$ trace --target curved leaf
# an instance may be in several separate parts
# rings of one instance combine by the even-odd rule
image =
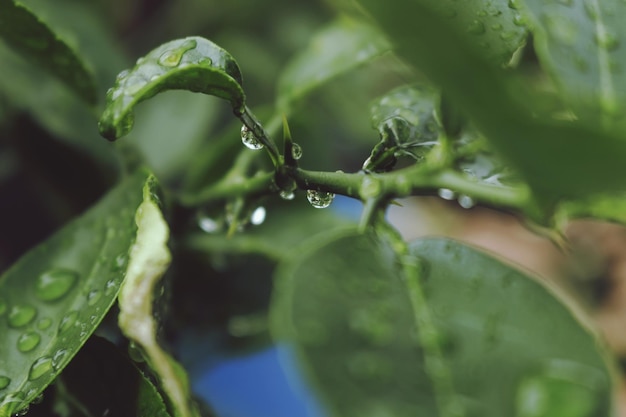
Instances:
[[[213,95],[228,100],[236,113],[241,113],[245,104],[245,95],[242,88],[242,78],[240,70],[236,62],[229,53],[213,43],[201,37],[188,37],[163,44],[138,60],[135,67],[119,74],[114,87],[107,92],[106,107],[99,122],[100,134],[111,141],[129,133],[132,128],[134,120],[133,113],[134,108],[138,103],[166,90],[181,89]]]
[[[278,82],[277,103],[280,111],[288,113],[293,103],[338,75],[345,73],[378,56],[391,50],[391,46],[384,36],[372,26],[359,21],[346,18],[341,18],[331,23],[318,32],[312,39],[310,44],[291,61],[287,65]]]
[[[156,388],[131,361],[128,357],[122,354],[115,345],[105,339],[97,337],[91,337],[55,382],[57,389],[57,401],[65,401],[70,408],[80,408],[85,415],[100,416],[165,417],[169,416],[162,398]]]
[[[97,97],[95,83],[92,72],[88,69],[83,61],[70,46],[58,36],[42,21],[26,7],[11,0],[1,0],[0,5],[0,36],[14,49],[22,55],[26,57],[36,65],[43,68],[61,80],[86,102],[92,105],[96,103]]]
[[[622,23],[626,12],[626,4],[618,0],[573,0],[569,1],[517,0],[531,23],[537,54],[570,100],[575,109],[580,110],[579,117],[589,117],[589,109],[594,108],[611,116],[616,116],[624,111],[624,99],[626,95],[626,58],[623,52],[623,45],[626,41],[626,26]]]
[[[0,379],[3,387],[0,391],[0,416],[7,417],[28,405],[62,370],[96,328],[115,300],[128,264],[128,255],[134,243],[137,226],[134,221],[135,213],[142,201],[142,187],[155,181],[147,172],[142,171],[126,179],[85,214],[65,227],[24,256],[0,278]]]
[[[488,417],[515,416],[547,416],[555,401],[576,402],[578,408],[567,416],[603,417],[609,414],[611,397],[611,380],[596,340],[551,292],[534,280],[489,256],[456,242],[442,239],[426,239],[413,244],[409,255],[400,257],[387,245],[370,236],[345,231],[310,242],[299,258],[283,265],[279,273],[272,314],[274,335],[294,346],[303,367],[332,415],[347,417],[368,415],[413,416],[443,416],[478,415]],[[532,403],[533,395],[541,396],[541,402]]]

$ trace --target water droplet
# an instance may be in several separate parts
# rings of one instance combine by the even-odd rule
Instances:
[[[473,208],[475,204],[474,200],[470,197],[466,195],[460,195],[457,200],[459,204],[462,208],[468,209]]]
[[[69,351],[65,349],[61,349],[56,352],[55,353],[52,358],[52,365],[55,370],[59,370],[64,364],[67,357],[68,357]]]
[[[295,193],[292,191],[282,190],[279,195],[283,200],[287,200],[289,201],[294,199],[295,197]]]
[[[131,72],[127,69],[122,71],[116,76],[116,81],[119,82],[126,78],[129,74]]]
[[[329,207],[335,197],[335,193],[326,192],[315,190],[307,190],[307,198],[309,202],[313,207],[318,208],[324,208]]]
[[[141,79],[130,82],[134,80],[130,80],[125,84],[124,89],[125,94],[132,96],[140,92],[146,85],[146,84],[145,80]]]
[[[37,359],[33,364],[30,369],[29,374],[29,380],[35,380],[45,375],[53,370],[52,364],[52,360],[49,356],[45,356]]]
[[[619,45],[619,39],[615,35],[610,33],[605,30],[598,32],[594,35],[594,40],[597,45],[610,51],[615,50]]]
[[[198,227],[202,230],[207,233],[213,233],[217,232],[221,229],[221,225],[218,221],[211,218],[207,216],[204,216],[199,218],[198,223]]]
[[[371,175],[366,175],[363,179],[361,183],[360,190],[360,195],[362,199],[366,200],[371,198],[375,198],[379,196],[382,190],[382,186],[381,182],[377,179],[370,176]]]
[[[66,269],[60,268],[45,272],[38,277],[35,286],[35,293],[38,298],[44,301],[55,301],[60,299],[66,295],[78,280],[78,275],[76,272]]]
[[[468,27],[467,31],[472,34],[479,35],[484,34],[485,32],[485,26],[483,22],[479,20],[474,20]]]
[[[198,62],[199,65],[208,66],[212,66],[213,63],[211,58],[206,57],[204,58],[203,58],[199,61]]]
[[[8,306],[7,302],[3,299],[0,299],[0,316],[3,316],[6,312],[8,310]]]
[[[250,218],[250,220],[251,224],[256,225],[260,225],[265,221],[266,215],[266,210],[263,206],[258,206],[253,212]]]
[[[63,333],[70,329],[75,323],[78,317],[78,312],[76,311],[72,311],[68,313],[61,319],[58,330],[59,333]]]
[[[40,330],[47,330],[52,324],[52,319],[47,317],[40,319],[37,323],[37,328]]]
[[[22,327],[27,325],[33,321],[37,313],[36,309],[34,307],[27,305],[16,305],[11,308],[7,318],[9,326],[16,328]]]
[[[36,332],[28,332],[21,334],[17,341],[17,347],[19,351],[24,353],[29,352],[36,348],[39,344],[41,340],[40,335]]]
[[[44,398],[44,394],[42,393],[41,393],[31,401],[31,405],[35,405],[40,404],[43,402]],[[31,394],[30,391],[29,394]]]
[[[166,51],[159,57],[158,61],[160,65],[171,68],[179,65],[181,61],[184,54],[189,50],[195,48],[197,44],[195,40],[187,40],[178,48],[171,50]]]
[[[393,366],[389,360],[377,353],[366,351],[362,351],[353,354],[348,360],[347,364],[349,372],[357,378],[371,380],[387,380],[392,376]]]
[[[23,407],[13,414],[12,417],[22,417],[28,414],[28,413],[30,409],[30,405],[27,404],[25,407]]]
[[[89,291],[87,295],[87,304],[90,306],[94,306],[100,299],[102,295],[101,291],[97,289],[92,289],[94,290]]]
[[[257,139],[252,130],[251,130],[244,124],[241,129],[241,135],[242,143],[248,148],[254,150],[263,149],[263,144]]]
[[[455,192],[449,189],[443,188],[438,189],[438,194],[440,198],[450,201],[455,199],[456,195]]]
[[[293,159],[298,160],[302,157],[303,153],[302,149],[300,145],[296,143],[293,143],[292,146],[292,155]]]
[[[1,375],[0,376],[0,390],[6,389],[10,384],[11,383],[11,379],[5,376]]]
[[[115,280],[111,279],[112,280],[108,280],[105,284],[105,295],[108,296],[112,295],[117,289],[118,287],[117,283]]]

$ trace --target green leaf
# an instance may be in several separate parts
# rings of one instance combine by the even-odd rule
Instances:
[[[462,2],[455,0],[418,0],[418,2],[430,8],[453,25],[465,32],[469,41],[481,48],[481,54],[489,60],[501,65],[507,65],[511,60],[513,55],[525,42],[527,35],[524,21],[516,10],[510,7],[511,2],[507,0],[471,0]]]
[[[535,48],[542,64],[555,79],[576,110],[579,117],[588,118],[590,111],[597,116],[598,110],[613,117],[623,112],[626,95],[626,77],[624,73],[626,62],[623,52],[623,44],[626,40],[626,28],[623,23],[623,18],[626,12],[626,4],[618,0],[574,0],[568,1],[516,0],[532,25]]]
[[[102,416],[165,417],[169,416],[162,398],[155,387],[128,358],[119,351],[115,345],[105,339],[97,337],[91,337],[55,382],[57,389],[57,400],[86,416]],[[61,406],[57,403],[56,410]]]
[[[191,403],[191,394],[187,376],[183,368],[159,346],[157,339],[158,323],[154,316],[155,290],[171,261],[171,255],[167,246],[169,235],[169,229],[160,211],[158,198],[153,187],[146,186],[143,191],[144,199],[138,210],[135,218],[138,228],[137,237],[131,251],[127,274],[119,294],[119,325],[123,333],[143,350],[145,356],[153,371],[158,375],[161,386],[168,398],[173,416],[198,417],[199,410]]]
[[[6,417],[26,406],[57,376],[96,328],[115,300],[128,264],[128,255],[134,243],[137,226],[134,221],[135,212],[142,202],[142,188],[145,183],[153,183],[154,179],[144,170],[125,180],[85,214],[65,227],[17,261],[0,279],[0,380],[4,387],[0,392],[0,417]]]
[[[242,78],[240,70],[236,62],[229,53],[213,43],[201,37],[188,37],[163,44],[138,60],[136,66],[119,74],[115,84],[107,93],[106,109],[100,119],[99,126],[101,135],[110,140],[114,140],[129,133],[132,128],[134,120],[133,113],[134,108],[138,103],[166,90],[180,89],[212,95],[228,100],[236,113],[241,113],[245,104],[245,97],[242,87]]]
[[[567,122],[544,118],[531,112],[532,105],[542,99],[526,86],[520,86],[511,76],[485,60],[465,36],[429,8],[417,3],[398,0],[383,3],[372,0],[361,1],[391,37],[397,47],[397,52],[411,63],[422,70],[447,93],[508,162],[513,166],[533,189],[536,197],[548,204],[560,198],[577,198],[604,191],[610,192],[624,190],[626,184],[620,179],[626,157],[626,145],[620,137],[579,122]]]
[[[400,256],[388,245],[370,235],[359,235],[350,230],[311,240],[300,252],[300,257],[281,266],[272,307],[273,331],[277,340],[289,342],[295,349],[301,366],[333,416],[389,415],[398,417],[422,415],[447,417],[461,415],[547,417],[555,401],[576,401],[578,409],[567,416],[605,417],[610,409],[611,379],[596,339],[552,293],[535,280],[489,256],[461,244],[443,239],[425,239],[412,244],[409,255]],[[533,394],[542,399],[533,404]]]
[[[0,35],[9,45],[36,65],[43,68],[61,80],[86,102],[92,105],[96,103],[97,99],[95,84],[92,73],[75,51],[30,10],[22,4],[9,0],[1,0],[0,5]]]
[[[369,24],[347,18],[340,18],[322,29],[311,39],[311,43],[288,63],[278,82],[277,105],[281,112],[289,113],[294,103],[333,78],[350,71],[362,64],[368,62],[390,50],[391,46],[384,36],[377,30]]]
[[[380,140],[363,165],[363,169],[371,171],[383,171],[391,169],[399,156],[408,156],[419,161],[436,143],[441,131],[440,127],[435,117],[435,110],[438,99],[438,93],[429,87],[423,86],[403,86],[393,90],[376,100],[371,106],[371,117],[373,126],[379,132]]]

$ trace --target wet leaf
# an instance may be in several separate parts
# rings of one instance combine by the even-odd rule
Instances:
[[[245,97],[242,87],[242,78],[240,70],[236,62],[229,53],[206,39],[198,37],[188,37],[163,44],[138,60],[136,66],[119,74],[114,87],[108,91],[105,111],[100,119],[99,126],[101,135],[110,140],[114,140],[129,133],[132,128],[134,120],[133,111],[137,104],[163,91],[174,89],[180,89],[212,95],[228,100],[236,113],[240,113],[245,105]]]
[[[68,363],[96,328],[115,300],[128,266],[128,256],[134,243],[137,227],[134,221],[135,213],[142,201],[142,187],[148,183],[154,183],[154,178],[143,170],[122,182],[91,209],[18,260],[0,279],[0,379],[4,378],[5,386],[0,392],[0,416],[7,417],[24,407],[42,392]]]
[[[579,116],[583,118],[597,117],[600,112],[612,117],[617,117],[624,112],[624,100],[626,96],[626,60],[623,50],[626,39],[626,28],[623,23],[623,18],[626,12],[626,4],[618,0],[580,0],[562,1],[518,0],[520,8],[531,22],[535,47],[541,63],[553,77],[567,97]]]
[[[68,44],[52,31],[48,25],[37,17],[32,11],[22,4],[9,0],[1,0],[0,5],[0,38],[4,39],[10,46],[37,66],[43,68],[61,80],[88,104],[93,105],[97,102],[96,88],[93,75],[81,58]]]
[[[311,39],[311,44],[290,61],[279,79],[277,98],[277,104],[280,111],[288,113],[295,102],[330,80],[355,68],[389,51],[392,47],[382,34],[372,26],[359,21],[346,18],[342,18],[333,22],[321,30]]]
[[[119,351],[117,347],[107,340],[97,337],[91,337],[56,381],[58,400],[63,401],[71,408],[79,408],[84,415],[103,416],[169,417],[164,402],[156,388],[129,359]]]
[[[595,337],[552,292],[533,279],[489,256],[459,243],[443,239],[424,239],[411,244],[410,255],[398,256],[390,246],[371,236],[344,230],[311,240],[299,252],[299,257],[282,265],[277,277],[277,286],[272,307],[273,331],[277,341],[287,342],[295,349],[301,367],[331,415],[343,417],[385,415],[402,417],[419,415],[440,416],[478,415],[490,417],[521,415],[548,416],[544,413],[528,414],[528,408],[533,406],[528,383],[537,388],[547,404],[556,400],[581,401],[587,417],[609,415],[611,396],[611,379]]]
[[[123,333],[142,350],[151,368],[159,378],[160,385],[167,397],[173,415],[183,417],[199,417],[199,411],[191,401],[191,395],[188,378],[183,368],[166,352],[161,348],[157,340],[158,323],[154,313],[155,298],[159,283],[171,261],[171,255],[167,246],[169,235],[169,228],[163,217],[159,207],[159,200],[153,188],[146,186],[143,191],[144,198],[135,218],[138,228],[136,239],[131,251],[126,277],[119,294],[119,325]]]

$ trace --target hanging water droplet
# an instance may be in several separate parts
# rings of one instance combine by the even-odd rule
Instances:
[[[46,317],[41,319],[37,322],[37,328],[40,330],[47,330],[52,324],[52,319]]]
[[[94,306],[100,299],[102,295],[101,291],[97,289],[93,289],[87,293],[87,304],[90,306]]]
[[[17,347],[19,351],[24,353],[29,352],[36,348],[39,344],[41,340],[40,335],[36,332],[28,332],[21,334],[17,341]]]
[[[71,311],[65,315],[61,320],[59,324],[58,332],[61,334],[69,330],[75,323],[78,317],[78,312],[76,311]]]
[[[11,416],[14,417],[22,417],[26,415],[27,415],[30,410],[30,405],[27,404],[27,405],[16,412]]]
[[[171,50],[166,51],[160,56],[158,60],[159,64],[163,66],[172,68],[178,66],[180,63],[184,54],[191,49],[195,48],[197,46],[197,42],[192,39],[186,41],[178,48]]]
[[[38,298],[44,301],[55,301],[64,297],[72,288],[78,280],[78,275],[76,272],[66,269],[59,268],[44,272],[38,278],[35,285],[35,293]]]
[[[8,309],[8,304],[5,300],[0,298],[0,316],[3,316],[6,312]]]
[[[602,47],[609,51],[615,50],[619,45],[619,39],[613,34],[605,30],[595,33],[594,40],[598,46]]]
[[[9,312],[7,319],[9,326],[16,328],[22,327],[27,325],[33,321],[36,316],[37,312],[35,308],[31,306],[27,305],[17,305],[13,306]]]
[[[0,390],[6,389],[10,384],[11,383],[11,379],[5,376],[1,375],[0,376]]]
[[[263,144],[257,139],[252,130],[249,129],[246,125],[242,125],[241,131],[241,135],[242,143],[248,148],[254,150],[263,149]]]
[[[293,143],[292,146],[292,155],[293,159],[298,160],[302,158],[303,153],[302,149],[300,145],[296,143]]]
[[[318,208],[324,208],[329,207],[335,197],[335,193],[326,192],[315,190],[307,190],[306,196],[309,202],[313,207]]]
[[[468,27],[467,31],[472,34],[479,35],[484,34],[485,32],[485,26],[483,22],[479,20],[474,20]]]
[[[475,204],[474,200],[470,197],[466,195],[460,195],[457,200],[460,206],[465,209],[469,209],[473,207],[474,207]]]
[[[65,359],[68,357],[69,351],[65,349],[61,349],[57,351],[56,351],[52,358],[52,365],[55,370],[59,370],[65,362]]]
[[[454,191],[446,188],[441,188],[438,190],[438,194],[440,198],[450,201],[455,199],[456,195]]]
[[[258,206],[253,212],[250,218],[250,223],[254,225],[260,225],[265,221],[266,215],[266,210],[263,206]]]
[[[52,365],[52,360],[49,356],[45,356],[37,359],[32,365],[29,372],[29,380],[35,380],[39,378],[53,370]]]
[[[218,221],[211,218],[207,216],[204,216],[199,218],[198,223],[198,227],[202,230],[207,233],[213,233],[217,232],[221,229],[221,225]]]
[[[294,199],[295,197],[295,193],[292,191],[282,190],[279,195],[283,200],[287,200],[289,201]]]

